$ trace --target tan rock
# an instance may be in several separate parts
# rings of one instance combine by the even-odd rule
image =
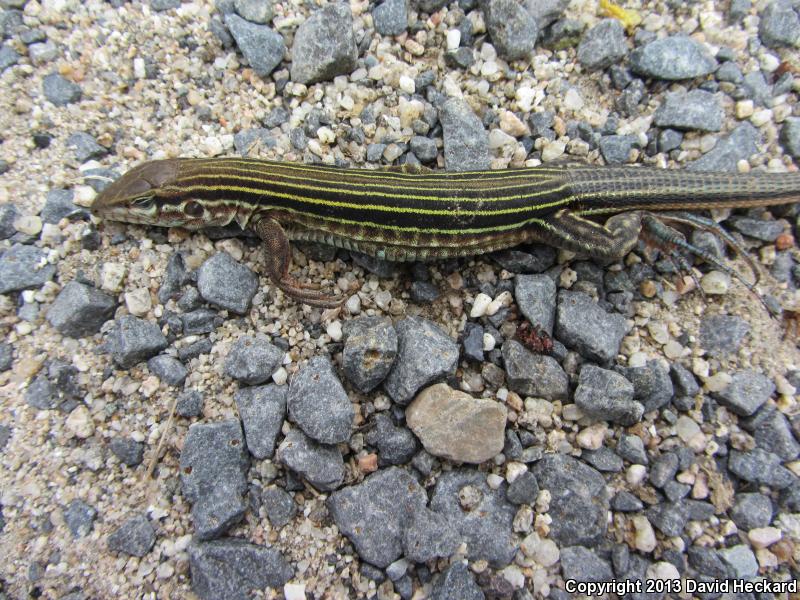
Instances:
[[[420,392],[406,410],[407,423],[429,453],[455,461],[477,464],[490,459],[502,451],[504,444],[504,434],[507,415],[507,408],[500,403],[492,400],[475,398],[465,393],[451,388],[443,382],[429,387]]]

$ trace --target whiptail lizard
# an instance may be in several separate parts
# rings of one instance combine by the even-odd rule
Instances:
[[[265,243],[267,273],[278,288],[302,303],[324,307],[337,306],[343,301],[296,281],[288,272],[291,255],[289,241],[319,242],[393,261],[429,260],[482,254],[534,241],[604,259],[621,259],[636,243],[644,226],[668,245],[679,246],[719,265],[714,257],[687,242],[655,217],[714,230],[731,243],[736,243],[712,219],[668,211],[765,206],[800,202],[800,172],[738,174],[710,173],[630,167],[564,166],[469,172],[452,172],[402,168],[378,170],[349,169],[238,158],[168,159],[142,163],[108,186],[95,200],[91,210],[100,217],[124,222],[193,229],[236,223],[255,232]],[[592,220],[598,217],[610,217],[602,224]]]

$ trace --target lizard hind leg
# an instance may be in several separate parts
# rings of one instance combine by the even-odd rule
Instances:
[[[663,222],[660,217],[646,212],[642,219],[642,230],[671,260],[676,261],[676,257],[681,256],[677,261],[679,266],[688,265],[684,257],[680,255],[680,250],[698,257],[720,271],[737,280],[749,290],[759,301],[769,314],[773,314],[754,284],[747,281],[739,271],[723,263],[707,250],[690,243],[685,238],[681,233]],[[690,224],[697,227],[702,225],[692,220],[684,219],[674,219],[667,216],[667,220]],[[689,269],[697,287],[702,290],[693,272]]]
[[[267,274],[276,286],[294,299],[310,306],[325,308],[334,308],[339,306],[344,302],[344,298],[339,299],[319,292],[317,286],[302,283],[298,281],[288,273],[291,256],[291,249],[289,240],[279,222],[269,217],[264,217],[251,224],[252,228],[264,244],[266,259],[266,266]]]

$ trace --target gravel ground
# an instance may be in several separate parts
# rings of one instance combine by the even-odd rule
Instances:
[[[98,191],[131,166],[150,158],[244,155],[290,161],[363,166],[406,164],[459,170],[580,161],[728,171],[795,171],[800,149],[799,17],[789,2],[635,3],[611,20],[592,2],[394,0],[319,6],[300,3],[153,0],[149,3],[0,0],[0,316],[4,341],[0,348],[0,598],[248,598],[484,598],[572,597],[568,582],[651,581],[636,597],[692,597],[692,581],[797,581],[800,556],[800,413],[797,402],[800,354],[761,302],[728,274],[697,265],[705,300],[687,277],[676,288],[674,267],[643,244],[623,262],[607,266],[537,245],[468,260],[399,266],[307,244],[294,250],[293,273],[348,298],[340,310],[311,309],[287,298],[260,275],[261,251],[255,240],[218,230],[199,233],[96,222],[86,209]],[[714,215],[747,246],[765,275],[759,287],[767,306],[797,306],[796,207]],[[719,239],[694,231],[692,242],[723,256]],[[746,271],[743,259],[724,259]]]

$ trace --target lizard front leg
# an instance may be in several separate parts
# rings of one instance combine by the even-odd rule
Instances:
[[[266,254],[266,266],[267,274],[276,286],[294,299],[311,306],[326,308],[334,308],[339,306],[345,301],[315,290],[310,286],[298,281],[288,273],[291,256],[291,249],[288,237],[278,221],[268,216],[259,219],[250,225],[253,230],[264,243]]]

